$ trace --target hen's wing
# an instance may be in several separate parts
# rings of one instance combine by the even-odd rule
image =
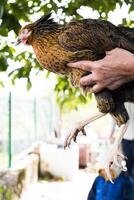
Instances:
[[[133,41],[134,44],[134,28],[125,27],[121,26],[117,27],[119,28],[121,32],[123,32],[126,36],[127,37],[132,41]]]
[[[130,51],[134,53],[134,45],[132,41],[131,42],[129,37],[128,39],[127,36],[120,29],[109,22],[108,21],[100,20],[89,19],[85,19],[85,20],[71,22],[67,25],[65,27],[63,31],[59,36],[59,41],[60,45],[64,47],[66,50],[73,51],[78,51],[86,49],[92,50],[94,52],[98,54],[104,54],[106,50],[107,51],[112,49],[116,47],[120,47]]]

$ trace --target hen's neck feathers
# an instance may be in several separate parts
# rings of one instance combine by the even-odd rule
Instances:
[[[32,24],[33,25],[32,30],[33,28],[33,34],[40,36],[44,36],[43,35],[48,33],[49,34],[59,32],[63,26],[64,25],[61,25],[55,22],[54,21],[51,17],[51,14],[47,14],[49,15],[46,15],[41,18]]]

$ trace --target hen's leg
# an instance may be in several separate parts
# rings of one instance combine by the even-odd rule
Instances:
[[[120,126],[119,133],[118,131],[117,136],[114,144],[110,155],[107,162],[107,166],[106,169],[107,175],[111,181],[111,176],[109,170],[110,167],[112,163],[114,164],[122,170],[122,171],[127,169],[126,168],[125,166],[121,166],[123,165],[121,164],[125,162],[121,162],[125,159],[125,156],[119,152],[119,147],[122,139],[126,131],[127,130],[129,117],[126,109],[123,102],[118,98],[118,100],[116,97],[115,104],[115,108],[117,109],[113,110],[115,111],[110,113],[115,120],[117,125]]]
[[[76,142],[76,139],[79,132],[82,131],[83,135],[86,135],[86,133],[84,129],[85,126],[90,123],[94,121],[99,118],[100,118],[105,115],[107,114],[105,113],[98,112],[94,114],[87,118],[83,121],[75,123],[74,125],[69,132],[71,133],[67,136],[67,137],[64,144],[64,148],[69,147],[73,138],[74,142]]]
[[[104,113],[108,113],[113,111],[115,108],[115,103],[112,95],[110,91],[105,89],[106,90],[104,90],[100,92],[95,94],[95,97],[97,102],[97,106],[100,112]]]
[[[127,158],[119,151],[119,150],[121,142],[122,139],[127,129],[128,125],[129,122],[126,122],[128,123],[122,125],[120,128],[115,141],[111,152],[109,157],[107,161],[106,172],[107,175],[110,181],[112,182],[111,177],[110,171],[109,168],[110,168],[112,164],[114,164],[118,167],[123,171],[126,171],[126,166],[124,166],[124,162],[121,162]]]
[[[97,106],[100,112],[99,112],[95,114],[94,114],[85,120],[81,122],[79,122],[73,126],[74,127],[70,130],[70,134],[67,137],[65,141],[64,147],[70,146],[72,138],[75,142],[76,140],[76,138],[79,132],[82,131],[85,136],[84,126],[88,124],[105,115],[107,114],[105,113],[111,112],[113,111],[115,104],[114,106],[114,102],[112,96],[112,94],[107,90],[105,90],[99,93],[95,94],[95,97],[97,101]],[[88,90],[88,87],[87,88]]]

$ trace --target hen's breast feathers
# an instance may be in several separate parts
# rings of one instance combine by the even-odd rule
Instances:
[[[48,35],[48,36],[41,38],[36,38],[32,41],[32,45],[38,61],[44,68],[52,72],[59,74],[67,75],[69,77],[71,82],[73,86],[80,86],[80,78],[84,72],[83,70],[71,68],[67,67],[67,63],[77,61],[83,59],[93,59],[90,57],[93,57],[92,53],[90,50],[76,51],[75,52],[67,50],[62,46],[59,43],[59,41],[58,36],[57,38],[55,34],[55,38],[52,37]],[[95,56],[94,59],[95,61]]]

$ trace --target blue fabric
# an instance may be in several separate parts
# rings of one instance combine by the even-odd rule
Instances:
[[[103,177],[99,176],[96,178],[93,184],[92,188],[89,193],[88,198],[87,200],[134,200],[134,193],[131,180],[130,179],[130,178],[122,173],[115,181],[114,179],[114,184],[108,181],[105,181],[105,179]]]
[[[113,185],[112,183],[108,181],[108,182],[105,181],[103,177],[98,177],[96,188],[96,200],[123,200],[123,191],[122,193],[123,189],[123,181],[122,177],[121,177],[116,180],[115,181]]]

